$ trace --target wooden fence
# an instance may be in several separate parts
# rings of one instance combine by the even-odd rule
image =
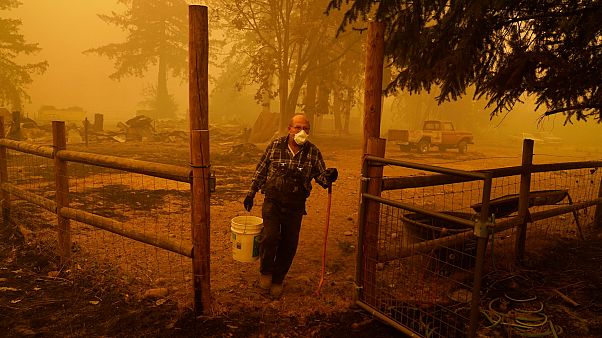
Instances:
[[[178,254],[192,259],[192,277],[194,293],[194,306],[197,314],[210,307],[211,298],[210,289],[210,249],[209,214],[210,166],[208,120],[208,27],[207,6],[189,5],[189,90],[190,132],[191,136],[190,149],[190,167],[185,167],[75,151],[67,150],[65,126],[64,121],[52,121],[53,146],[47,146],[6,139],[4,120],[0,116],[0,189],[2,196],[2,210],[4,225],[10,222],[10,203],[11,195],[35,204],[57,215],[58,221],[58,252],[63,264],[69,264],[71,255],[71,238],[70,219]],[[175,242],[167,237],[153,236],[128,227],[123,223],[116,220],[73,208],[69,204],[69,174],[67,165],[70,162],[80,163],[162,178],[179,182],[189,183],[191,192],[191,216],[192,242],[184,245]],[[26,191],[11,183],[7,167],[7,149],[47,158],[54,161],[55,201],[51,200]]]
[[[35,204],[57,215],[58,219],[58,252],[63,264],[69,264],[71,253],[71,242],[70,219],[101,229],[190,258],[194,257],[195,248],[192,243],[182,244],[165,237],[141,232],[119,221],[74,208],[69,206],[69,192],[67,163],[71,162],[103,167],[191,184],[191,190],[193,190],[193,168],[189,168],[118,157],[66,150],[65,123],[61,121],[54,121],[52,125],[53,137],[53,146],[36,145],[23,141],[15,141],[0,137],[0,188],[2,192],[2,207],[5,225],[10,221],[10,205],[11,195],[18,198]],[[55,194],[55,200],[48,199],[27,191],[10,182],[7,172],[7,149],[43,157],[54,160]],[[195,141],[199,141],[204,136],[209,134],[205,131],[194,131]],[[0,116],[0,133],[4,134],[4,121]],[[193,191],[191,203],[201,195]],[[203,247],[196,247],[196,252],[202,252]],[[195,289],[201,286],[195,283]],[[196,176],[202,178],[202,174]],[[197,204],[203,204],[203,200]]]

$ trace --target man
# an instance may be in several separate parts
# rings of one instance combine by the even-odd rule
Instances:
[[[315,179],[322,187],[327,188],[338,178],[338,171],[334,168],[326,168],[321,154],[318,148],[307,140],[310,130],[309,120],[303,115],[296,115],[289,121],[288,134],[275,140],[267,147],[266,151],[260,160],[255,171],[250,189],[244,201],[244,206],[247,211],[251,210],[256,192],[260,190],[265,194],[262,212],[264,226],[261,240],[259,244],[260,266],[260,287],[269,292],[272,297],[279,298],[282,292],[283,281],[291,265],[297,249],[302,218],[305,213],[305,202],[311,191],[312,187],[311,180]]]

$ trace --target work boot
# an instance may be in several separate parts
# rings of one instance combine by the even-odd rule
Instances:
[[[283,289],[283,285],[281,284],[272,284],[271,288],[270,289],[270,296],[275,299],[279,299],[282,293]]]
[[[261,274],[259,280],[259,287],[264,290],[269,290],[272,285],[272,275],[265,275]]]

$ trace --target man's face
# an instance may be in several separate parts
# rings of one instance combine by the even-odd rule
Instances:
[[[310,129],[309,121],[306,118],[302,117],[294,117],[292,121],[291,125],[288,126],[288,132],[293,135],[303,130],[309,135]]]

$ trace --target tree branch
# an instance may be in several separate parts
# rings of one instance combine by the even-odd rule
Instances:
[[[602,109],[602,104],[594,104],[590,105],[580,105],[568,107],[559,108],[547,111],[544,114],[544,116],[548,116],[563,112],[571,111],[575,110],[596,109]]]
[[[503,22],[503,26],[510,24],[537,19],[548,18],[562,18],[569,17],[597,10],[597,7],[586,7],[578,9],[572,11],[564,12],[548,12],[529,16],[519,17]]]

